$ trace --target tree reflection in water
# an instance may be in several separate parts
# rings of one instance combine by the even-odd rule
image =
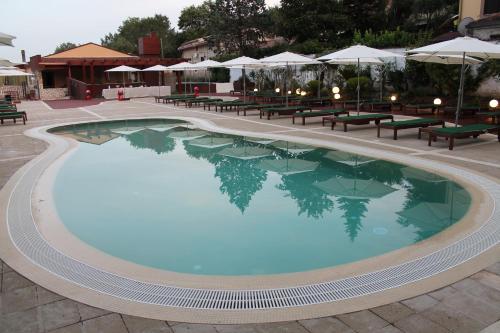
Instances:
[[[145,129],[128,135],[123,136],[130,144],[132,146],[138,149],[149,149],[159,154],[165,154],[174,150],[176,144],[174,139],[168,137],[166,132],[159,132],[149,129]]]

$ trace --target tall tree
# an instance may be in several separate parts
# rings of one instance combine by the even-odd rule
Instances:
[[[102,45],[122,52],[136,54],[138,53],[138,39],[152,32],[156,32],[161,39],[165,56],[177,56],[177,46],[175,32],[171,25],[167,16],[157,14],[156,16],[143,18],[133,17],[126,19],[118,29],[117,33],[110,33],[100,40]]]
[[[181,11],[178,22],[178,28],[180,29],[184,39],[189,40],[201,37],[205,37],[208,33],[208,29],[210,22],[210,18],[212,14],[210,8],[210,1],[206,1],[198,6],[194,5],[186,7]]]
[[[60,44],[55,48],[55,49],[54,53],[58,53],[64,51],[77,47],[77,44],[70,42],[64,42]]]
[[[339,0],[340,4],[342,5],[344,14],[349,18],[348,24],[345,27],[348,34],[352,36],[356,30],[363,31],[369,30],[376,31],[380,31],[385,27],[387,18],[385,10],[386,8],[386,0],[373,0],[369,1],[363,0]]]
[[[222,45],[226,52],[244,54],[259,44],[263,39],[265,31],[270,24],[267,13],[266,5],[264,0],[253,0],[249,1],[239,0],[216,0],[210,3],[211,18],[209,26],[209,32],[216,45]]]

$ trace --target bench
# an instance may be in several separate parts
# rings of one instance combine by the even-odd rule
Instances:
[[[243,115],[246,116],[246,112],[250,110],[255,110],[259,111],[264,108],[269,108],[280,107],[284,105],[282,104],[253,104],[251,105],[244,106],[242,107],[237,109],[237,115],[239,115],[240,111],[243,111]]]
[[[433,104],[405,104],[403,108],[405,113],[412,113],[417,114],[421,111],[430,111],[430,113],[435,114],[437,109],[437,106]]]
[[[418,119],[406,120],[400,121],[386,122],[377,124],[377,137],[380,137],[380,128],[393,129],[393,139],[397,141],[397,134],[398,130],[406,129],[419,128],[423,128],[431,126],[440,126],[445,127],[445,123],[442,119],[426,118],[422,118]]]
[[[432,129],[429,133],[428,142],[428,146],[431,146],[431,141],[436,141],[438,137],[443,137],[449,140],[449,144],[448,149],[453,151],[455,139],[460,139],[474,137],[472,138],[476,138],[481,135],[490,132],[496,132],[499,143],[500,141],[500,125],[482,124],[472,124],[470,125],[465,125],[461,127],[454,127],[438,128]]]
[[[286,107],[266,108],[262,108],[259,115],[262,120],[263,115],[267,114],[267,120],[270,120],[271,116],[271,115],[278,114],[278,116],[285,115],[293,115],[298,112],[302,112],[307,110],[312,111],[312,108],[307,106],[290,106]]]
[[[305,120],[306,118],[315,117],[323,117],[323,125],[325,120],[324,121],[325,116],[329,116],[332,117],[342,115],[349,115],[349,112],[343,109],[330,109],[328,110],[315,111],[307,112],[297,112],[293,114],[292,123],[295,124],[295,118],[302,118],[302,125],[305,125]]]
[[[23,120],[23,124],[26,124],[27,118],[26,112],[22,111],[20,112],[1,112],[0,115],[0,123],[3,124],[5,119],[10,119],[14,121],[15,124],[17,119],[21,119]]]
[[[389,120],[393,121],[393,115],[379,114],[369,114],[367,115],[349,116],[339,117],[335,117],[329,121],[331,121],[331,129],[334,130],[335,125],[338,123],[342,123],[343,125],[344,132],[347,132],[347,124],[354,125],[365,125],[370,124],[373,120],[377,126],[378,126],[382,120]]]

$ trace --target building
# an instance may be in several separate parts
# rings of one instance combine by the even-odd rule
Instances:
[[[484,40],[500,40],[500,0],[460,0],[459,14],[460,22],[458,29],[461,33]]]
[[[89,89],[94,97],[102,97],[102,89],[124,84],[124,77],[123,73],[106,73],[105,70],[124,65],[142,69],[159,64],[167,66],[182,62],[181,58],[160,58],[160,41],[154,32],[149,35],[139,39],[139,56],[122,53],[94,43],[87,43],[65,51],[45,56],[37,55],[30,58],[29,67],[31,72],[35,74],[38,84],[39,95],[41,99],[59,99],[68,97],[77,98],[83,98],[82,91]],[[154,86],[158,85],[158,73],[152,72],[141,72],[141,74],[133,73],[125,75],[125,84],[130,85],[143,85]],[[175,85],[175,74],[171,73],[162,76],[162,84]]]
[[[188,41],[183,43],[178,47],[178,51],[182,52],[182,58],[187,59],[190,63],[195,63],[210,59],[216,55],[217,51],[214,45],[211,45],[206,37],[203,37]]]

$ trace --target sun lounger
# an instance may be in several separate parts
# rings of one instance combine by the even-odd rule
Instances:
[[[460,114],[463,116],[473,116],[477,113],[481,111],[481,109],[479,105],[463,105],[461,108]],[[445,106],[442,110],[443,114],[449,116],[454,116],[456,113],[457,107],[455,106]]]
[[[453,150],[454,146],[454,140],[457,139],[469,138],[471,137],[476,138],[480,135],[490,132],[497,132],[498,141],[500,142],[500,125],[482,124],[472,124],[470,125],[465,125],[461,127],[455,127],[439,128],[433,129],[429,132],[428,145],[431,146],[431,142],[436,140],[439,137],[444,137],[448,139],[449,143],[449,150]]]
[[[264,108],[268,108],[281,107],[284,105],[282,104],[251,104],[253,105],[249,105],[243,106],[237,109],[237,115],[239,115],[240,111],[243,111],[243,115],[246,116],[246,112],[250,110],[255,110],[259,111]]]
[[[426,111],[435,114],[436,110],[437,110],[437,106],[433,104],[405,104],[403,108],[405,113],[412,113],[417,114],[422,111]]]
[[[233,108],[237,111],[239,107],[251,105],[256,104],[252,102],[245,102],[242,100],[235,100],[233,101],[228,101],[220,102],[215,104],[215,109],[216,113],[218,108],[220,112],[231,110],[232,112]]]
[[[0,123],[3,124],[5,119],[10,119],[14,121],[15,124],[17,119],[21,119],[23,120],[23,124],[26,124],[27,118],[26,112],[22,111],[20,112],[1,112],[0,115]]]
[[[370,102],[364,103],[363,107],[364,106],[368,106],[363,108],[364,109],[369,112],[390,112],[392,109],[392,103],[390,102],[383,102],[378,101],[374,102]]]
[[[325,97],[321,97],[323,98],[302,98],[301,97],[300,102],[302,105],[313,106],[322,106],[329,105],[329,106],[333,105],[333,102],[331,98]]]
[[[349,112],[343,109],[327,109],[329,110],[325,110],[306,112],[296,112],[293,116],[292,121],[294,125],[295,123],[295,118],[302,118],[302,125],[305,125],[305,120],[306,118],[315,117],[323,117],[323,122],[325,121],[324,118],[333,117],[341,115],[349,115]]]
[[[377,126],[382,120],[389,120],[393,121],[393,116],[385,114],[367,114],[369,115],[348,116],[336,117],[331,120],[331,127],[332,131],[337,123],[342,123],[343,125],[344,132],[347,132],[347,124],[354,125],[363,125],[370,124],[373,120]]]
[[[426,118],[421,118],[417,119],[407,120],[379,123],[377,126],[377,137],[380,137],[380,128],[393,129],[393,139],[397,141],[397,134],[398,130],[407,129],[418,128],[422,128],[432,126],[438,126],[440,125],[444,127],[445,123],[442,119]]]
[[[267,115],[267,119],[270,120],[271,115],[278,114],[278,116],[285,115],[293,115],[297,112],[302,112],[307,110],[312,111],[311,107],[305,106],[288,106],[288,107],[266,108],[262,108],[260,111],[260,118],[262,119],[263,115]]]
[[[17,106],[14,104],[0,104],[0,112],[8,112],[17,111]]]
[[[489,112],[481,112],[477,113],[477,116],[480,117],[488,118],[492,118],[494,124],[500,125],[500,111],[491,111]]]
[[[193,95],[195,94],[189,94],[185,95],[176,95],[162,96],[157,99],[163,101],[163,103],[173,102],[179,99],[192,98],[196,97]]]
[[[207,97],[200,97],[196,98],[183,101],[185,102],[185,107],[190,107],[190,108],[194,105],[198,105],[198,106],[202,103],[211,99]]]

